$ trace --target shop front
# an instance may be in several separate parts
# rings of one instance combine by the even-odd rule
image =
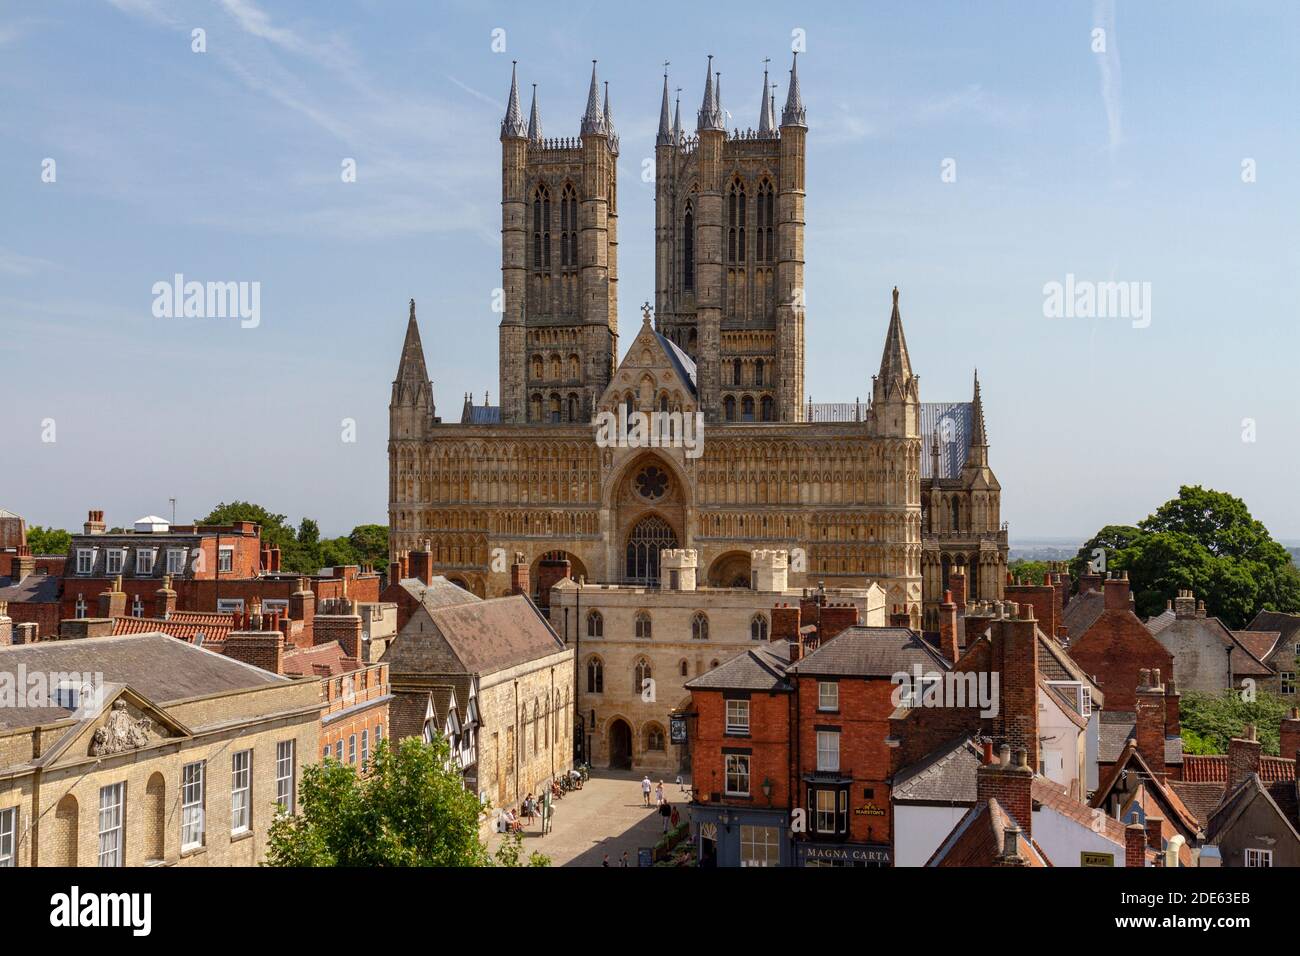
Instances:
[[[741,808],[732,806],[693,804],[689,810],[700,867],[793,866],[787,811],[771,809]]]

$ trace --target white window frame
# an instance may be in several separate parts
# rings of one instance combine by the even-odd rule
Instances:
[[[1244,866],[1250,868],[1271,868],[1273,865],[1273,851],[1268,849],[1246,848],[1244,852]]]
[[[217,609],[218,613],[224,613],[243,612],[245,603],[243,599],[217,599]]]
[[[296,803],[295,768],[295,741],[291,739],[277,743],[276,765],[276,803],[286,812],[292,815],[295,811]]]
[[[186,852],[198,849],[205,845],[205,782],[206,772],[205,761],[197,761],[183,766],[181,782],[182,811],[181,818],[181,851]]]
[[[724,794],[731,796],[751,796],[750,788],[752,776],[752,760],[751,755],[739,754],[724,754]],[[738,784],[741,777],[743,776],[744,789],[731,789],[733,773],[737,778]]]
[[[839,711],[839,681],[818,681],[818,711]]]
[[[186,550],[173,548],[167,550],[166,563],[166,573],[176,575],[184,574]]]
[[[233,546],[223,546],[219,548],[217,556],[217,569],[218,573],[229,573],[233,571],[233,560],[234,550]]]
[[[106,548],[105,575],[112,576],[122,573],[125,565],[126,555],[126,549],[122,548]]]
[[[0,808],[0,868],[12,868],[17,866],[16,850],[19,807]]]
[[[93,572],[95,548],[78,548],[76,552],[76,574],[81,575],[89,575]]]
[[[144,609],[142,598],[139,594],[134,594],[132,602],[132,608],[131,612],[133,617],[143,617]]]
[[[125,847],[124,843],[125,831],[125,782],[120,782],[99,788],[99,801],[98,833],[99,839],[98,866],[103,867],[123,867],[125,863]]]
[[[274,611],[279,610],[283,612],[286,617],[289,609],[289,601],[286,599],[262,599],[262,609],[264,614],[268,614]]]
[[[814,803],[814,826],[815,832],[823,834],[833,834],[837,832],[837,791],[833,789],[816,789]],[[829,815],[829,826],[823,826],[823,817]],[[823,798],[829,803],[829,809],[823,807]]]
[[[361,733],[361,764],[363,768],[368,764],[370,751],[369,740],[369,729],[363,729]]]
[[[343,761],[343,743],[341,738],[334,743],[334,757],[337,762],[342,763]]]
[[[745,825],[740,826],[740,866],[745,867],[776,867],[780,865],[780,849],[781,833],[780,828]]]
[[[383,740],[384,727],[382,723],[376,724],[374,739],[376,748]]]
[[[244,750],[232,754],[231,807],[231,836],[247,833],[251,831],[251,816],[252,750]]]
[[[817,731],[816,735],[817,749],[817,770],[824,772],[838,772],[840,768],[840,731]]]
[[[137,576],[144,576],[153,574],[156,562],[157,548],[137,548],[136,553],[136,565],[135,572]],[[144,566],[147,560],[147,567]]]
[[[348,764],[352,765],[356,763],[357,751],[357,735],[354,733],[349,736],[348,745]]]
[[[726,733],[732,735],[748,735],[750,731],[750,699],[729,699],[725,700],[726,710]]]
[[[83,595],[79,593],[74,609],[74,617],[77,619],[84,619],[86,616],[87,606]]]

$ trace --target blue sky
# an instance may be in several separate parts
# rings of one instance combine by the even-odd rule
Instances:
[[[1136,521],[1189,482],[1237,493],[1279,538],[1300,538],[1291,485],[1300,466],[1300,406],[1294,396],[1300,269],[1300,9],[1281,3],[886,4],[819,6],[690,4],[272,3],[268,0],[49,2],[0,6],[0,338],[6,375],[0,423],[0,504],[38,523],[77,528],[93,506],[119,525],[147,513],[201,516],[219,499],[248,498],[291,517],[314,516],[328,535],[385,518],[387,405],[410,298],[415,297],[440,414],[458,418],[465,391],[497,393],[499,126],[514,58],[525,90],[537,82],[546,135],[576,135],[593,57],[612,92],[620,156],[620,308],[624,331],[635,330],[639,303],[653,296],[652,187],[640,181],[641,158],[651,155],[665,58],[692,124],[711,52],[734,127],[757,125],[763,58],[770,56],[781,103],[793,30],[807,35],[799,73],[809,117],[806,382],[815,402],[866,397],[887,326],[890,287],[897,285],[923,400],[964,400],[979,367],[996,471],[1013,537],[1088,535],[1103,523]],[[192,280],[261,282],[261,325],[244,330],[235,319],[155,319],[151,286],[180,272]],[[1150,327],[1121,319],[1045,318],[1043,286],[1066,276],[1151,283]],[[207,53],[191,52],[193,28],[206,30]],[[343,159],[357,160],[357,182],[341,182]],[[356,420],[356,442],[340,441],[342,419]],[[956,160],[956,182],[941,181],[943,160]],[[56,182],[41,182],[44,159],[55,159]],[[1095,27],[1106,29],[1106,53],[1093,52]],[[493,30],[505,30],[505,52],[493,52]],[[1255,182],[1242,182],[1244,160],[1254,160]],[[1254,420],[1255,442],[1243,441],[1243,419]]]

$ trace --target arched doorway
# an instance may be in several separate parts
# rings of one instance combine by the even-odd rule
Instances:
[[[650,514],[638,521],[628,536],[625,552],[625,581],[656,586],[660,576],[659,572],[660,550],[678,548],[678,539],[670,525],[661,516]]]
[[[616,718],[611,721],[608,732],[609,752],[610,759],[609,766],[613,769],[632,769],[632,732],[629,724],[621,718]]]
[[[725,554],[714,560],[709,569],[708,576],[709,587],[730,588],[751,588],[751,562],[749,553],[736,551]]]

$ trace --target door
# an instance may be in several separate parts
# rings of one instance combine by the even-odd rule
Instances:
[[[609,737],[610,767],[617,769],[632,769],[632,738],[630,726],[623,719],[616,719],[610,724]]]

